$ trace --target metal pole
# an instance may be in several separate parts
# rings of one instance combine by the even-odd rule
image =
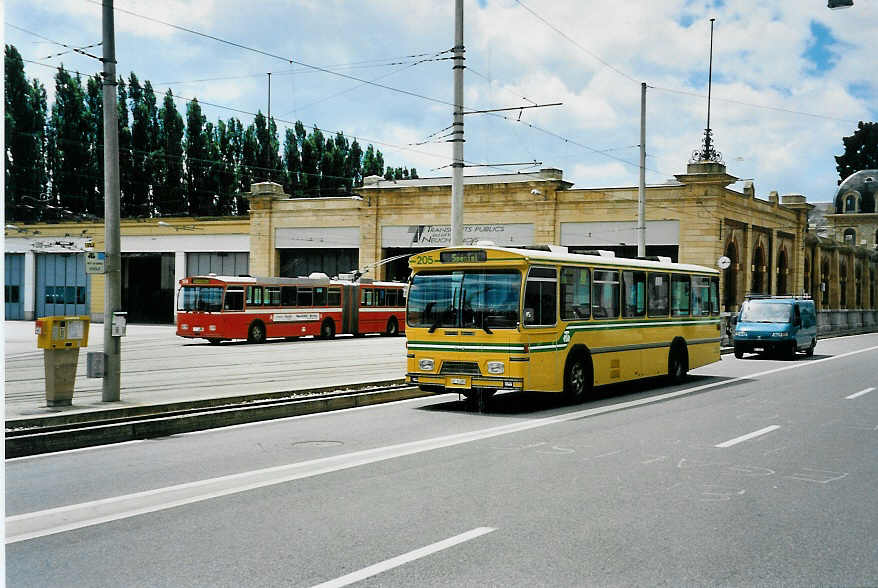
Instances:
[[[266,158],[266,178],[269,182],[271,179],[270,173],[271,167],[271,160],[270,156],[271,150],[271,132],[270,128],[271,116],[271,72],[267,72],[268,80],[268,116],[266,121],[267,133]]]
[[[102,402],[120,401],[121,337],[112,336],[112,327],[114,312],[121,311],[120,196],[118,138],[118,123],[113,0],[103,0],[103,44],[103,110],[104,132],[104,164],[105,174],[104,183],[105,209],[104,213],[106,266],[104,312],[104,338],[105,372],[103,380]]]
[[[640,137],[640,164],[639,177],[638,200],[638,236],[637,254],[640,258],[646,255],[646,236],[645,213],[645,166],[646,150],[645,146],[646,134],[646,90],[647,86],[645,82],[641,84],[641,114]]]
[[[463,30],[463,0],[455,0],[455,44],[453,52],[454,103],[452,141],[453,149],[451,211],[451,246],[463,245],[463,169],[464,133],[463,110],[463,81],[464,59]]]

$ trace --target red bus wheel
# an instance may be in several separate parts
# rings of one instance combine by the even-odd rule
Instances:
[[[335,335],[335,328],[334,323],[331,319],[327,319],[322,323],[320,333],[320,338],[325,339],[332,339]]]
[[[395,317],[391,317],[388,321],[386,329],[383,334],[387,336],[396,336],[399,332],[399,328],[398,323]]]
[[[248,333],[248,342],[260,344],[266,342],[266,333],[264,324],[258,321],[254,321],[250,326]]]

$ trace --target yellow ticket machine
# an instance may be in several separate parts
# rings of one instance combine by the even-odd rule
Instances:
[[[87,346],[90,320],[88,316],[49,316],[37,319],[35,327],[38,348],[44,349],[46,397],[47,406],[71,406],[80,347]]]

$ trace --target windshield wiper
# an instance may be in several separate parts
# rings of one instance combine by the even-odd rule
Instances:
[[[428,331],[428,333],[433,333],[440,325],[442,321],[442,315],[439,315],[439,316],[436,320],[432,325]]]

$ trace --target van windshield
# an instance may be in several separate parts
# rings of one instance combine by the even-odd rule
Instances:
[[[790,323],[792,305],[788,304],[757,301],[744,302],[741,312],[740,322],[775,323]]]

